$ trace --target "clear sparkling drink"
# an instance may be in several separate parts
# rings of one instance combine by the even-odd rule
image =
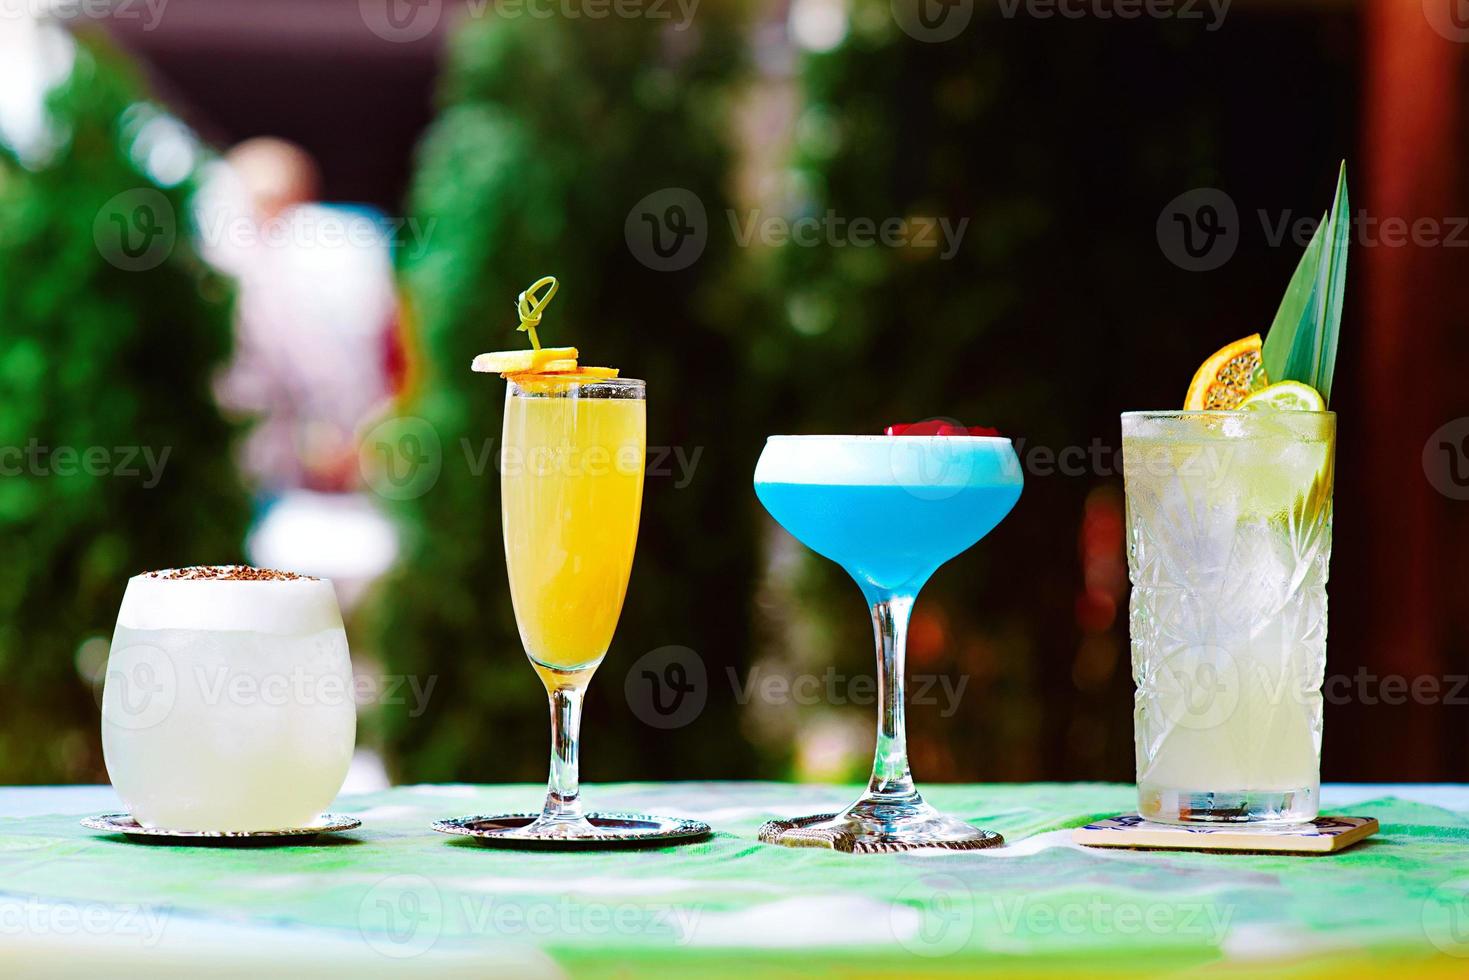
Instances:
[[[355,709],[348,645],[331,582],[234,566],[149,573],[131,579],[120,610],[107,667],[102,706],[104,758],[114,787],[143,826],[196,831],[269,830],[307,826],[326,810],[345,779],[355,744]]]
[[[1333,413],[1265,410],[1240,412],[1127,413],[1122,417],[1129,567],[1133,588],[1130,611],[1139,812],[1147,819],[1169,822],[1300,822],[1317,817],[1325,655],[1336,419]]]

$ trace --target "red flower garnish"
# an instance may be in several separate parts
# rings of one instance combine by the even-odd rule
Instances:
[[[884,432],[889,436],[976,436],[995,437],[1000,435],[998,429],[981,426],[966,427],[941,420],[928,420],[914,423],[889,425]]]

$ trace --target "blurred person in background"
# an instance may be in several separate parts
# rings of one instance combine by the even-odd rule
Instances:
[[[369,584],[390,568],[397,552],[396,534],[371,497],[362,491],[358,454],[359,435],[386,408],[398,386],[400,355],[391,247],[382,216],[364,207],[320,203],[321,173],[316,162],[304,148],[281,139],[261,137],[237,144],[212,168],[195,206],[202,255],[238,283],[235,356],[215,386],[223,409],[257,420],[244,446],[242,468],[263,492],[263,505],[247,542],[247,553],[256,564],[330,577],[349,616]],[[348,779],[351,786],[371,790],[387,784],[380,760],[361,746]],[[374,667],[360,654],[355,665],[370,674]]]
[[[390,250],[380,217],[364,208],[317,203],[321,177],[314,159],[303,148],[276,138],[255,138],[237,145],[217,164],[199,198],[198,221],[205,257],[239,282],[235,358],[217,386],[220,402],[226,409],[260,418],[245,448],[244,468],[272,495],[299,488],[324,492],[346,492],[358,485],[356,431],[392,394],[391,352],[396,310]]]
[[[332,577],[349,609],[366,586],[389,567],[397,551],[391,526],[361,489],[358,455],[359,434],[389,404],[401,377],[391,246],[384,217],[368,208],[318,202],[322,175],[309,152],[285,140],[261,137],[237,144],[212,168],[195,208],[203,255],[238,282],[235,357],[217,382],[217,396],[224,409],[257,420],[243,450],[242,468],[263,492],[263,508],[247,545],[256,563]]]

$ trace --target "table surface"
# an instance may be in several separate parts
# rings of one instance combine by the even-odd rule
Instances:
[[[1133,808],[1133,788],[1114,784],[929,786],[924,793],[935,805],[1006,835],[1007,847],[984,851],[855,856],[759,844],[754,833],[765,819],[838,809],[856,795],[851,787],[726,782],[592,785],[583,794],[596,808],[687,815],[710,822],[716,835],[701,844],[636,852],[553,853],[493,850],[433,833],[427,826],[440,817],[536,808],[541,786],[411,786],[339,799],[332,811],[361,817],[361,830],[306,846],[267,849],[183,848],[140,844],[78,827],[79,817],[120,809],[109,787],[0,788],[0,974],[12,975],[239,976],[390,975],[627,976],[658,971],[703,975],[917,975],[1239,972],[1290,967],[1294,976],[1412,970],[1419,975],[1469,974],[1469,786],[1325,786],[1325,812],[1378,817],[1383,832],[1345,853],[1312,857],[1084,849],[1070,842],[1070,828]]]

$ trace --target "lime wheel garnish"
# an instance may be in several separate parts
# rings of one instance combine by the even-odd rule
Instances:
[[[1327,408],[1324,399],[1316,389],[1302,382],[1286,381],[1264,387],[1248,396],[1238,406],[1245,410],[1269,410],[1323,412]]]

